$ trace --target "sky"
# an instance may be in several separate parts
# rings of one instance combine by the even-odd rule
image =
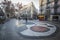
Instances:
[[[14,3],[18,3],[18,2],[23,4],[24,5],[29,4],[27,3],[33,2],[36,8],[39,10],[39,0],[10,0]],[[1,3],[2,0],[0,0]]]
[[[39,9],[39,1],[37,0],[10,0],[14,3],[18,3],[19,2],[23,4],[24,5],[29,4],[27,3],[33,2],[36,8]]]

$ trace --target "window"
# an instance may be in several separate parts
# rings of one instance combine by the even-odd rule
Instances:
[[[57,13],[60,13],[60,6],[57,10]]]
[[[53,2],[49,4],[48,3],[48,7],[51,7],[49,8],[54,7],[54,2]]]
[[[52,2],[51,5],[51,7],[54,7],[54,2]]]
[[[50,10],[51,14],[54,14],[54,8],[53,8],[51,9]]]
[[[49,0],[49,2],[55,1],[53,0]]]
[[[45,14],[46,10],[44,10],[43,9],[42,14]]]
[[[46,9],[46,5],[42,6],[42,9],[45,10]]]
[[[60,0],[58,1],[58,5],[60,6]]]

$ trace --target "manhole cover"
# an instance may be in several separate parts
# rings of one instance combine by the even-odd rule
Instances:
[[[30,28],[32,31],[39,32],[46,32],[50,30],[49,28],[40,26],[34,26]]]

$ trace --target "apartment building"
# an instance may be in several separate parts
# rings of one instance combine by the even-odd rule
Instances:
[[[60,9],[60,0],[41,0],[39,1],[40,7],[40,14],[43,14],[45,17],[45,21],[46,19],[49,20],[60,20],[60,11],[59,13]]]

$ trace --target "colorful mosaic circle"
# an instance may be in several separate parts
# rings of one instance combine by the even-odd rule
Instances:
[[[50,30],[49,28],[40,26],[34,26],[30,28],[32,31],[39,32],[46,32]]]

